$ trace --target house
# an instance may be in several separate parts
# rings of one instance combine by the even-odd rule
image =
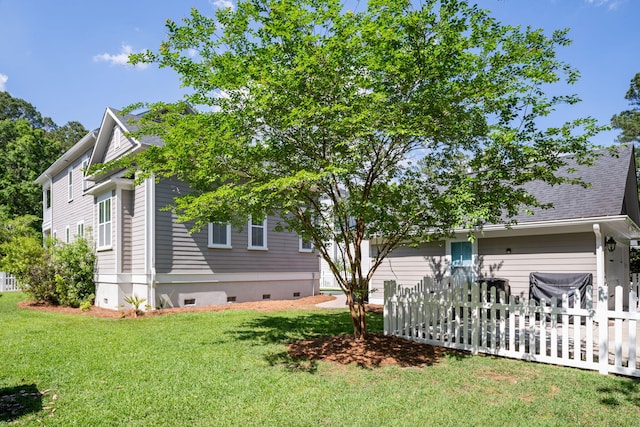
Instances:
[[[553,203],[553,208],[547,209],[533,208],[533,215],[522,213],[516,217],[517,223],[509,228],[501,224],[484,225],[474,242],[467,241],[467,230],[456,230],[454,238],[438,242],[421,244],[417,247],[402,246],[393,251],[376,272],[371,284],[371,302],[383,303],[383,281],[393,280],[401,284],[415,284],[425,276],[440,278],[445,276],[462,275],[472,280],[487,278],[508,279],[512,296],[529,298],[529,273],[534,272],[561,273],[592,273],[595,294],[598,284],[609,284],[610,306],[614,305],[613,286],[623,285],[628,296],[629,278],[629,255],[630,241],[640,238],[640,213],[635,159],[633,146],[619,148],[617,156],[603,149],[592,167],[578,165],[571,157],[563,171],[568,176],[581,178],[589,187],[566,184],[551,186],[541,182],[531,182],[524,188],[542,203]],[[375,251],[375,241],[370,245]]]
[[[319,264],[317,254],[294,233],[272,231],[276,218],[269,217],[259,221],[250,220],[240,233],[227,224],[211,223],[207,229],[189,234],[189,224],[177,223],[175,213],[161,209],[173,201],[173,197],[189,190],[184,183],[168,179],[159,180],[147,179],[138,186],[121,170],[102,176],[87,177],[83,172],[87,167],[143,150],[152,145],[161,145],[162,141],[155,137],[131,138],[127,133],[135,130],[136,114],[125,114],[107,107],[98,129],[89,133],[59,158],[35,181],[43,187],[43,233],[62,242],[71,242],[79,235],[93,238],[97,252],[96,287],[96,306],[116,309],[125,306],[124,297],[135,295],[146,300],[151,306],[199,306],[270,299],[291,299],[316,294],[319,287]]]

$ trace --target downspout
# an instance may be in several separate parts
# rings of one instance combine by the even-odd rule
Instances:
[[[608,372],[608,316],[607,318],[608,303],[607,299],[608,295],[608,290],[605,281],[605,257],[603,239],[599,224],[593,224],[593,229],[596,239],[596,269],[597,295],[596,318],[599,325],[599,372],[606,375]]]
[[[155,256],[155,177],[150,177],[145,180],[146,214],[146,249],[147,272],[149,291],[149,295],[148,304],[155,308],[156,296],[156,279]]]

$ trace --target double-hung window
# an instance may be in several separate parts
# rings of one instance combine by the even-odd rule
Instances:
[[[250,217],[248,225],[249,225],[248,248],[250,249],[267,250],[267,219],[259,220],[255,220]]]
[[[107,249],[111,248],[112,242],[112,226],[111,197],[106,197],[106,198],[98,200],[98,249]]]
[[[208,246],[211,248],[231,248],[231,227],[229,223],[224,223],[215,222],[209,223],[208,234]]]

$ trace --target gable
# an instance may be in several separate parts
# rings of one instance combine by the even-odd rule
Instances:
[[[150,145],[161,145],[162,141],[159,137],[151,136],[143,136],[140,140],[127,136],[127,133],[134,132],[140,128],[135,124],[141,115],[129,114],[123,114],[119,111],[113,108],[107,107],[96,138],[95,148],[90,163],[92,165],[106,162],[117,158],[127,153],[136,151],[144,148]]]
[[[134,149],[136,145],[135,141],[125,135],[126,131],[116,124],[112,128],[104,152],[102,162],[107,162],[115,159]]]

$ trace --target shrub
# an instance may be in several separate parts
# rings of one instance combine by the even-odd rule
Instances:
[[[75,242],[56,247],[53,253],[53,262],[55,266],[57,290],[60,300],[60,304],[74,307],[78,307],[85,301],[93,301],[95,293],[94,273],[95,267],[96,257],[92,247],[88,240],[80,238]]]
[[[44,247],[39,240],[34,237],[18,236],[0,245],[0,249],[4,255],[0,263],[0,267],[6,271],[14,274],[25,292],[36,301],[78,307],[87,302],[93,304],[95,293],[94,273],[96,257],[91,243],[85,239],[80,239],[70,244],[59,245],[52,241],[46,241]]]

